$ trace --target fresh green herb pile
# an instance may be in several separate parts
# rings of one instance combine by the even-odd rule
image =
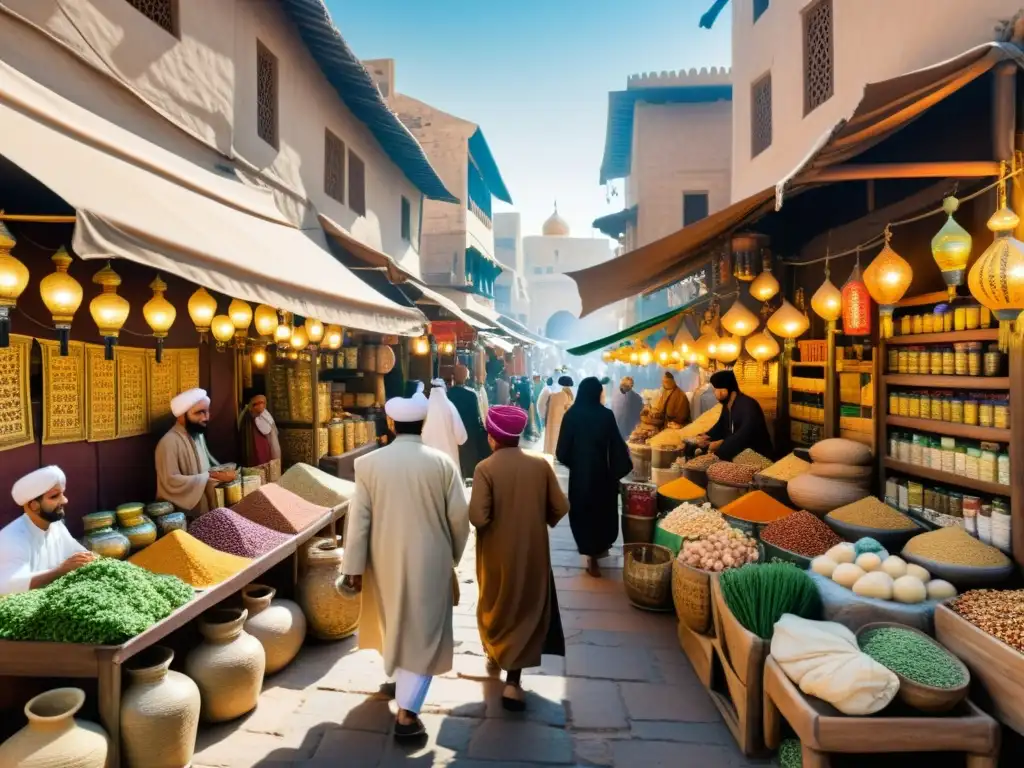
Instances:
[[[777,754],[777,758],[780,768],[802,768],[802,749],[800,741],[794,738],[790,738],[782,741]]]
[[[861,637],[860,644],[862,651],[892,671],[912,681],[938,688],[949,689],[958,687],[965,682],[962,670],[948,652],[916,633],[897,627],[884,627],[872,631]]]
[[[770,639],[776,622],[787,612],[805,618],[814,618],[818,614],[820,606],[817,588],[807,573],[791,563],[774,563],[752,564],[723,572],[720,578],[720,586],[727,605],[741,624],[762,639]]]
[[[12,595],[0,600],[0,639],[62,642],[104,645],[120,644],[139,634],[193,598],[194,590],[178,578],[153,574],[132,564],[109,558],[102,558],[63,576],[46,587]]]

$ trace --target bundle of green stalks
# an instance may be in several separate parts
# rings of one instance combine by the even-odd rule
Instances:
[[[752,564],[723,572],[720,577],[720,585],[725,602],[741,625],[764,640],[772,638],[774,625],[784,614],[789,613],[805,618],[816,619],[820,612],[820,601],[816,586],[807,573],[791,563],[775,562],[764,564]]]

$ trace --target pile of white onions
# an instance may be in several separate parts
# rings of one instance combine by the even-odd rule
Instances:
[[[759,556],[757,542],[738,529],[730,528],[727,530],[714,533],[701,540],[686,542],[680,556],[683,563],[691,567],[714,572],[719,572],[757,561]]]

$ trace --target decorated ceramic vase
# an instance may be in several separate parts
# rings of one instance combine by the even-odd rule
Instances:
[[[130,540],[132,553],[138,552],[156,541],[157,535],[157,527],[144,513],[144,504],[137,502],[123,504],[117,507],[117,516],[120,526],[120,532]]]
[[[145,506],[145,516],[151,519],[157,527],[158,538],[162,537],[175,530],[185,531],[187,527],[187,518],[185,513],[176,509],[172,503],[164,501],[158,501]]]
[[[245,630],[260,641],[266,654],[266,674],[273,674],[288,665],[299,652],[306,634],[307,622],[302,610],[295,602],[284,599],[275,599],[276,590],[266,586],[252,584],[242,589],[242,602],[248,613]]]
[[[129,554],[131,547],[130,540],[113,527],[116,513],[110,511],[89,513],[82,518],[85,532],[81,543],[90,551],[103,557],[109,557],[117,559],[123,559]]]
[[[122,698],[121,711],[121,730],[127,764],[133,768],[177,768],[190,765],[195,747],[201,704],[199,688],[192,679],[181,673],[169,669],[174,656],[170,649],[160,646],[153,646],[131,659],[125,666],[131,681]]]
[[[266,654],[260,641],[243,630],[248,614],[244,609],[212,609],[198,619],[198,627],[205,640],[189,654],[186,660],[185,671],[198,685],[202,701],[201,718],[207,722],[223,722],[233,720],[251,711],[256,707],[266,669]]]
[[[343,550],[338,539],[316,539],[307,550],[306,571],[301,577],[298,587],[299,603],[306,617],[310,632],[315,637],[322,640],[338,640],[352,635],[358,627],[361,608],[361,596],[344,593],[338,587],[342,577]]]
[[[97,724],[75,719],[74,716],[85,703],[85,692],[77,688],[58,688],[41,694],[29,700],[24,710],[29,723],[0,746],[0,768],[104,768],[108,757],[109,741],[104,730]]]

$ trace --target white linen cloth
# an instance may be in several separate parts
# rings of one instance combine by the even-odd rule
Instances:
[[[74,553],[87,551],[70,534],[63,522],[51,523],[46,531],[39,528],[24,514],[0,530],[0,595],[4,595],[28,591],[33,577],[37,574],[57,568]]]
[[[413,673],[401,668],[395,670],[396,694],[396,702],[400,708],[408,712],[418,714],[421,710],[434,677]]]
[[[441,451],[451,458],[460,470],[459,447],[467,441],[468,437],[467,431],[457,410],[447,397],[444,381],[435,380],[432,384],[425,424],[422,433],[423,444]]]

